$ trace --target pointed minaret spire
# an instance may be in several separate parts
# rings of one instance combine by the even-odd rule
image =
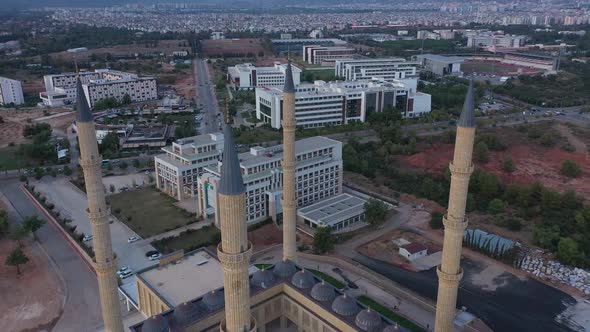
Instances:
[[[77,98],[76,103],[77,111],[76,122],[93,122],[93,117],[88,104],[82,85],[79,74],[76,79],[77,88]]]
[[[236,149],[232,130],[230,124],[224,124],[224,147],[221,171],[221,176],[219,188],[219,193],[226,195],[237,195],[245,192],[245,188],[243,181],[240,165]]]
[[[475,95],[473,79],[470,79],[469,85],[461,114],[456,126],[461,127],[472,128],[476,126],[475,113]]]
[[[294,93],[295,89],[293,80],[292,67],[290,59],[288,62],[286,71],[285,76],[285,83],[283,91],[285,93]]]

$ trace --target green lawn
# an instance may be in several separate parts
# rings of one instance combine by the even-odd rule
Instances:
[[[485,63],[470,63],[461,65],[461,69],[466,73],[470,73],[474,72],[479,73],[490,73],[499,74],[511,72],[515,71],[515,68],[505,66],[500,64],[490,63]]]
[[[36,166],[39,164],[32,160],[29,160],[23,156],[17,154],[18,146],[12,147],[0,148],[0,170],[9,170]]]
[[[343,289],[346,285],[342,282],[320,271],[313,269],[306,269],[315,275],[317,277],[324,280],[325,281],[338,289]]]
[[[368,296],[363,295],[357,298],[357,300],[362,303],[379,313],[393,321],[397,322],[400,326],[404,327],[413,332],[425,332],[427,331],[417,325],[413,322],[404,317],[397,314],[386,307],[380,304]]]
[[[327,69],[323,70],[304,70],[301,76],[303,81],[312,82],[316,80],[330,81],[334,81],[336,78],[334,69]]]
[[[268,268],[274,265],[272,264],[255,264],[255,266],[259,269],[263,270]]]
[[[219,229],[212,225],[210,226],[206,226],[196,230],[188,230],[180,233],[178,236],[165,238],[151,242],[156,249],[162,253],[168,253],[182,249],[186,252],[211,245],[215,245],[220,242],[221,236]]]
[[[142,188],[107,196],[107,202],[111,205],[113,214],[142,237],[145,238],[178,228],[196,220],[194,215],[181,209],[173,204],[176,200],[152,188]]]

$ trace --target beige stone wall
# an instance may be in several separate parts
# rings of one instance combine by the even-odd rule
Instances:
[[[146,317],[150,317],[164,312],[171,308],[139,278],[135,278],[138,294],[138,303],[140,310]]]

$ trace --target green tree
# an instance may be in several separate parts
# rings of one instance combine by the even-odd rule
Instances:
[[[112,193],[114,193],[116,189],[114,185],[115,184],[110,184],[109,187],[109,191]]]
[[[322,254],[332,249],[334,245],[334,240],[332,236],[332,231],[331,227],[318,227],[316,230],[313,241],[314,253],[318,254]]]
[[[69,176],[72,174],[72,171],[69,166],[64,166],[63,173],[64,171],[64,175]]]
[[[122,99],[121,104],[123,105],[127,105],[132,103],[131,97],[127,94],[126,93]]]
[[[517,169],[516,168],[513,161],[511,157],[508,157],[503,161],[502,166],[503,170],[506,172],[512,173],[513,172]]]
[[[561,171],[560,169],[561,174],[562,174],[568,177],[575,178],[580,176],[582,172],[580,166],[573,161],[569,160],[565,160],[562,164]]]
[[[21,275],[20,266],[27,263],[29,259],[22,250],[20,246],[19,246],[13,250],[7,257],[5,261],[5,265],[10,266],[15,266],[17,270],[17,275]]]
[[[498,214],[504,212],[505,208],[505,203],[500,199],[496,198],[491,200],[488,205],[488,211],[493,214]]]
[[[489,160],[489,154],[488,147],[486,143],[482,141],[480,141],[475,145],[473,155],[474,160],[484,163],[487,163]]]
[[[123,161],[119,164],[119,168],[123,170],[125,170],[128,166],[128,164],[124,161]]]
[[[433,212],[431,215],[431,219],[429,223],[431,228],[434,229],[442,229],[444,225],[443,224],[443,218],[444,214],[440,212]]]
[[[100,146],[100,153],[104,155],[110,155],[118,153],[120,146],[119,138],[116,132],[109,132],[102,140]]]
[[[366,222],[373,226],[379,225],[384,222],[387,215],[388,209],[382,201],[374,199],[370,199],[364,204],[365,214],[365,218]]]
[[[26,217],[23,222],[23,226],[27,231],[32,233],[34,238],[37,239],[36,235],[36,231],[40,229],[45,223],[45,220],[44,220],[37,216],[29,216],[31,217]]]
[[[569,265],[576,265],[580,260],[582,256],[579,250],[578,245],[574,240],[568,237],[562,237],[559,241],[557,252],[557,258],[562,262]]]
[[[2,210],[0,210],[0,238],[9,233],[9,229],[8,218],[6,211]]]
[[[132,161],[133,167],[138,168],[140,167],[140,161],[137,159],[133,159],[133,163]]]

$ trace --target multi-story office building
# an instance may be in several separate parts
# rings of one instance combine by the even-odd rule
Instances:
[[[21,82],[19,81],[3,77],[0,77],[0,105],[7,105],[9,104],[20,105],[24,103],[24,99],[22,87]]]
[[[285,76],[287,65],[276,61],[273,67],[257,67],[250,63],[239,64],[233,67],[228,67],[228,79],[234,84],[236,89],[253,89],[257,87],[268,86],[283,86],[285,82]],[[292,65],[293,80],[296,85],[300,83],[300,78],[301,70],[295,66]]]
[[[417,76],[416,68],[420,63],[407,61],[402,58],[383,58],[369,59],[353,59],[335,60],[335,75],[342,78],[347,81],[362,80],[377,78],[388,80],[396,80],[415,79]]]
[[[364,122],[371,112],[381,112],[388,108],[395,108],[401,111],[403,117],[418,117],[431,110],[431,95],[415,92],[416,82],[408,84],[409,80],[403,81],[366,80],[358,81],[330,82],[318,81],[312,84],[301,84],[296,87],[295,114],[298,127],[309,128],[339,125],[357,121]],[[282,111],[282,91],[277,88],[258,88],[256,92],[256,112],[257,118],[277,129],[281,127]]]
[[[526,36],[522,35],[506,35],[502,33],[493,32],[487,31],[476,31],[478,32],[467,33],[467,47],[487,47],[510,48],[518,48],[524,46],[526,40]]]
[[[170,146],[161,148],[165,153],[154,157],[156,184],[157,188],[175,198],[181,201],[196,194],[196,185],[198,177],[202,175],[205,167],[217,164],[221,157],[221,153],[223,149],[224,138],[221,133],[215,133],[179,139]]]
[[[307,45],[303,45],[303,59],[306,63],[327,66],[333,66],[335,61],[341,59],[351,59],[356,52],[354,48],[347,47],[333,46]]]
[[[99,69],[92,72],[83,72],[79,73],[84,92],[91,108],[93,108],[97,101],[108,98],[114,98],[120,101],[128,94],[132,102],[139,102],[157,99],[157,88],[156,79],[152,77],[139,77],[135,74],[105,69]],[[44,80],[46,91],[39,94],[45,106],[61,106],[70,104],[76,99],[76,88],[75,84],[78,73],[65,73],[61,74],[44,76]]]
[[[295,141],[295,152],[297,161],[296,176],[297,203],[299,207],[310,205],[341,193],[343,172],[342,161],[342,143],[325,137],[318,136]],[[251,148],[249,152],[239,154],[240,166],[246,190],[246,211],[248,223],[255,223],[270,218],[278,222],[282,221],[282,170],[281,163],[283,156],[283,145],[277,145],[265,148],[259,146]],[[204,174],[199,177],[198,184],[197,204],[198,214],[204,217],[210,217],[215,216],[215,222],[219,226],[219,208],[216,197],[219,185],[221,161],[216,164],[205,168]]]

